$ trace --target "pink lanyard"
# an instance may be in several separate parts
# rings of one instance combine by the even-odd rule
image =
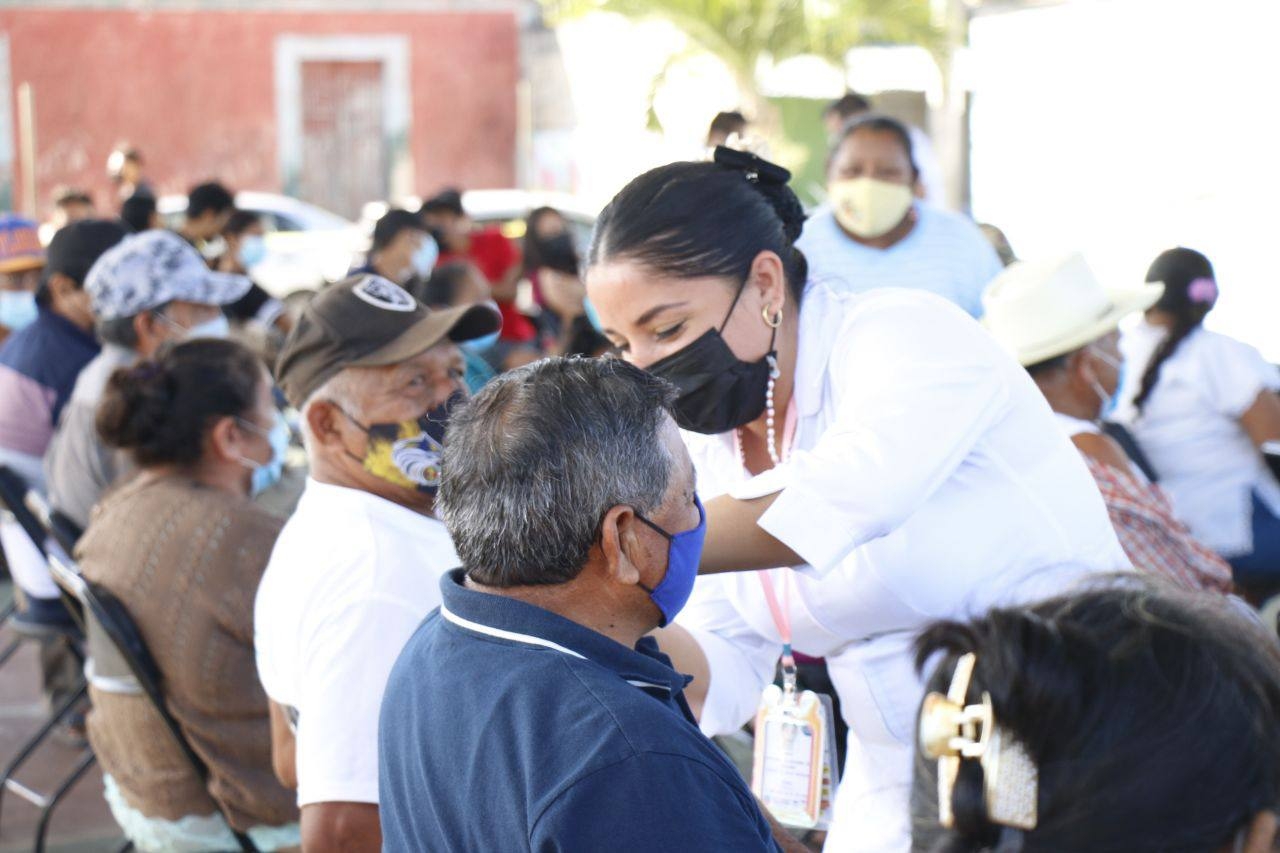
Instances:
[[[784,678],[784,688],[789,695],[794,694],[796,668],[792,648],[792,632],[790,615],[792,590],[794,585],[794,579],[790,569],[785,569],[782,599],[780,603],[771,572],[767,570],[757,571],[756,575],[760,582],[773,621],[783,643],[781,659]],[[784,463],[789,459],[798,422],[798,413],[794,398],[789,402],[784,418],[784,427],[779,459]],[[739,434],[735,430],[734,435],[739,458],[745,464]]]

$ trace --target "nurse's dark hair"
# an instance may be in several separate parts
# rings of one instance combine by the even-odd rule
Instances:
[[[908,126],[897,119],[883,114],[864,114],[851,119],[845,123],[830,145],[826,165],[828,173],[836,155],[846,140],[859,132],[872,131],[890,134],[896,138],[903,148],[914,177],[919,178],[920,172],[915,156],[914,147]]]
[[[1146,282],[1162,282],[1165,286],[1164,293],[1153,307],[1172,316],[1173,323],[1167,334],[1156,348],[1141,379],[1139,390],[1134,400],[1136,408],[1141,411],[1157,384],[1163,364],[1176,353],[1184,340],[1200,326],[1213,307],[1215,302],[1193,299],[1190,284],[1200,279],[1214,280],[1214,270],[1208,258],[1199,252],[1188,248],[1179,247],[1162,252],[1149,267],[1146,277]]]
[[[655,168],[634,179],[617,194],[597,219],[587,261],[589,267],[605,261],[630,260],[662,275],[685,279],[720,276],[734,280],[736,287],[747,279],[753,262],[761,251],[772,251],[781,259],[792,298],[800,302],[808,276],[808,264],[795,245],[806,221],[803,206],[786,183],[786,171],[767,163],[771,177],[762,172],[718,162],[679,162]]]
[[[96,429],[106,445],[127,451],[141,467],[164,465],[190,466],[201,460],[206,432],[222,417],[245,417],[256,405],[260,385],[267,381],[260,361],[249,349],[234,341],[219,339],[198,339],[164,346],[153,359],[142,361],[132,367],[119,369],[110,377],[96,415]]]
[[[1211,853],[1230,843],[1258,812],[1280,810],[1280,651],[1275,638],[1221,596],[1186,592],[1135,575],[1098,581],[1081,592],[1025,607],[996,609],[970,622],[939,622],[925,629],[917,640],[917,665],[933,664],[927,690],[947,693],[959,656],[972,652],[977,660],[967,699],[974,704],[990,693],[995,721],[1023,745],[1039,769],[1038,822],[1034,829],[1021,831],[990,822],[983,800],[983,770],[977,759],[963,759],[953,792],[954,828],[944,830],[938,821],[937,764],[917,749],[912,797],[913,849],[919,853],[961,853],[965,851],[1179,851]]]
[[[662,430],[668,419],[676,389],[662,379],[618,359],[550,358],[500,376],[450,416],[442,462],[443,476],[435,507],[449,531],[463,566],[472,579],[487,586],[506,587],[561,584],[578,577],[599,537],[602,519],[614,507],[621,505],[649,514],[664,501],[675,461],[663,443]]]

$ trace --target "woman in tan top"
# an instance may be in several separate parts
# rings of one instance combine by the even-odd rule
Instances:
[[[258,360],[244,347],[222,339],[185,342],[112,377],[96,417],[104,442],[132,453],[141,473],[107,497],[96,509],[76,553],[85,576],[118,597],[134,620],[159,669],[168,707],[210,772],[207,784],[199,781],[146,698],[91,688],[90,739],[106,775],[108,800],[118,821],[139,850],[216,850],[236,847],[217,811],[222,808],[237,830],[248,832],[262,850],[298,844],[296,801],[273,774],[267,700],[257,678],[253,649],[253,597],[282,522],[251,503],[251,493],[277,477],[288,433],[272,403],[270,379]]]

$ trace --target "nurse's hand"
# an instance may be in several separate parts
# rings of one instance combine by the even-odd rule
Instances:
[[[699,569],[699,574],[713,574],[723,572],[758,570],[803,565],[805,560],[758,525],[759,520],[781,493],[777,492],[763,497],[740,501],[727,495],[716,498],[705,504],[707,519],[707,533]]]

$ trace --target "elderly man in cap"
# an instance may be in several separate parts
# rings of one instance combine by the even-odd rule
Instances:
[[[464,360],[456,344],[497,332],[501,320],[495,307],[486,303],[430,312],[399,286],[374,274],[358,274],[323,291],[308,305],[284,345],[277,364],[277,380],[292,405],[300,411],[311,474],[297,509],[280,535],[258,591],[255,607],[255,641],[259,675],[272,704],[277,773],[297,785],[304,850],[380,850],[377,738],[378,711],[389,671],[409,636],[440,600],[439,578],[459,563],[446,528],[433,517],[445,423],[451,407],[464,398]]]
[[[45,264],[45,254],[39,240],[35,222],[12,214],[0,214],[0,343],[16,331],[35,321],[37,314],[35,295],[41,271]]]
[[[85,285],[103,350],[84,368],[66,405],[44,464],[51,505],[82,528],[87,526],[90,512],[104,490],[132,468],[123,455],[109,449],[100,441],[95,424],[97,406],[111,373],[153,353],[166,341],[205,336],[227,336],[227,322],[220,307],[243,297],[251,284],[246,277],[210,271],[198,252],[177,235],[166,231],[151,231],[128,237],[101,256],[89,271]]]
[[[1147,284],[1134,288],[1108,290],[1097,280],[1082,256],[1075,254],[1046,260],[1015,262],[991,282],[984,294],[985,326],[1024,366],[1046,398],[1064,432],[1072,439],[1097,482],[1120,542],[1135,567],[1190,589],[1229,592],[1233,581],[1229,565],[1193,537],[1174,515],[1169,501],[1099,423],[1113,410],[1124,361],[1119,349],[1119,324],[1125,316],[1149,308],[1162,294],[1163,284]]]

